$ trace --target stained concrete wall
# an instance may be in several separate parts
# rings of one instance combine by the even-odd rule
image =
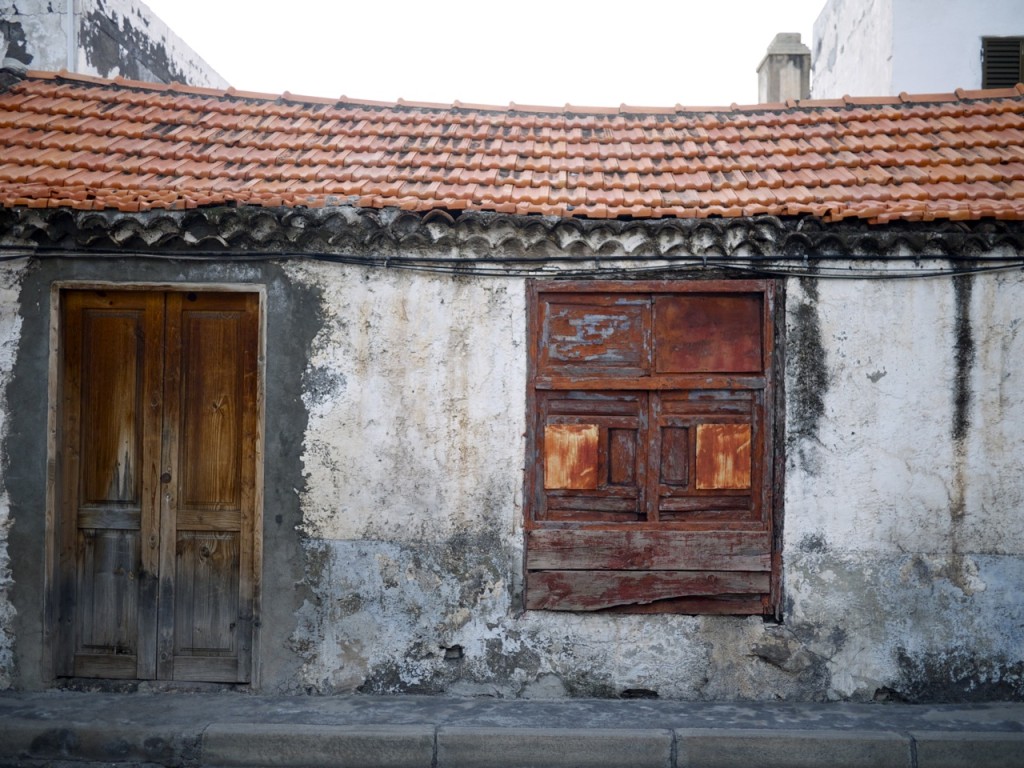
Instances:
[[[23,554],[41,551],[45,535],[40,513],[44,488],[48,285],[55,279],[247,281],[267,287],[268,366],[262,684],[268,691],[430,693],[530,697],[616,695],[636,690],[689,699],[986,699],[1024,696],[1024,606],[1018,598],[1024,584],[1024,386],[1024,277],[1020,272],[917,280],[789,279],[784,289],[786,338],[785,617],[781,626],[757,618],[596,615],[520,611],[526,372],[525,283],[519,278],[470,278],[297,261],[280,264],[147,264],[94,260],[55,260],[7,270],[0,361],[4,402],[4,492],[14,524],[8,535],[14,590],[0,595],[0,658],[9,660],[5,681],[24,688],[47,685],[39,676],[40,566]]]
[[[166,83],[173,81],[204,87],[226,88],[229,84],[164,23],[140,0],[12,0],[0,0],[0,58],[12,57],[34,69],[55,71],[64,69],[83,74]]]
[[[814,29],[812,94],[814,98],[838,98],[844,95],[892,95],[900,93],[947,93],[959,88],[981,88],[982,75],[980,54],[982,36],[1024,36],[1024,18],[1019,0],[976,0],[970,3],[959,0],[829,0],[816,21]]]

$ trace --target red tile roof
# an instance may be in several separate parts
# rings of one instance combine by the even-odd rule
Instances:
[[[706,109],[547,107],[365,102],[256,94],[32,72],[0,94],[0,205],[134,211],[230,204],[285,207],[347,205],[379,208],[473,210],[562,216],[660,218],[810,214],[830,221],[853,217],[872,221],[994,218],[1024,220],[1024,85],[1009,89],[875,99],[852,99]]]

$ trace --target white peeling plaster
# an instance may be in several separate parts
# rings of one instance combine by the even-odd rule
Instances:
[[[454,532],[499,524],[509,532],[520,514],[525,422],[524,290],[522,281],[496,280],[485,281],[423,276],[310,264],[292,267],[293,278],[323,288],[324,326],[314,342],[303,398],[311,413],[303,459],[308,483],[303,498],[305,534],[328,539],[370,538],[395,541],[437,541],[449,538]]]

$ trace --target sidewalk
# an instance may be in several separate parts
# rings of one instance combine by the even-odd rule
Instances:
[[[715,703],[648,700],[511,700],[408,696],[273,697],[231,693],[53,693],[0,693],[0,766],[326,766],[361,768],[528,768],[538,766],[697,768],[846,766],[918,768],[1024,766],[1024,702],[969,705]]]

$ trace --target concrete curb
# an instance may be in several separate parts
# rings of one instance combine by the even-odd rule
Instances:
[[[202,736],[202,765],[207,766],[245,766],[255,768],[267,766],[304,766],[308,768],[422,768],[432,765],[434,754],[435,729],[433,725],[416,726],[376,725],[340,726],[296,724],[237,723],[210,724]]]
[[[819,768],[824,765],[833,768],[914,768],[910,737],[896,733],[856,730],[804,730],[701,728],[676,730],[678,768],[733,768],[756,765],[760,768]]]
[[[498,728],[493,727],[443,726],[438,728],[437,743],[437,768],[577,768],[582,765],[591,768],[670,768],[672,764],[673,735],[669,730],[649,729]]]
[[[682,706],[663,712],[647,704],[642,708],[606,702],[553,705],[432,699],[308,699],[266,700],[220,695],[188,696],[8,695],[6,703],[28,701],[28,706],[0,708],[0,768],[147,766],[153,768],[216,766],[329,766],[371,768],[630,768],[836,767],[841,768],[1024,768],[1024,705],[993,704],[980,707],[805,707],[759,708],[746,705]]]
[[[996,732],[912,731],[910,735],[915,740],[917,759],[917,768],[1024,768],[1024,732]]]
[[[198,759],[200,731],[189,732],[180,728],[124,723],[84,723],[49,721],[18,718],[0,719],[0,759],[49,760],[86,760],[113,763],[153,763],[170,766],[178,765]]]

